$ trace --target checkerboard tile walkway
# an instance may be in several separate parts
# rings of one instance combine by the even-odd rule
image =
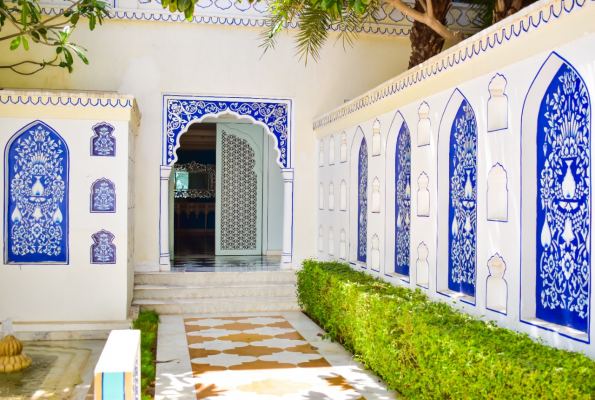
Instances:
[[[281,312],[229,313],[193,315],[162,315],[159,330],[157,357],[157,372],[155,400],[200,400],[393,400],[399,398],[398,393],[387,390],[385,383],[361,365],[338,343],[321,339],[324,331],[300,311]]]
[[[304,399],[365,400],[327,361],[286,319],[280,316],[252,316],[208,318],[185,318],[184,322],[193,375],[196,379],[195,386],[197,399],[210,399],[275,400],[280,398],[284,400]]]

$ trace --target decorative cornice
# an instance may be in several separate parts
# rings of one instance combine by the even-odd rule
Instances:
[[[262,28],[267,24],[266,6],[262,7],[257,5],[262,3],[254,2],[249,8],[239,8],[237,4],[249,4],[245,2],[235,2],[235,8],[231,8],[231,1],[227,0],[226,4],[219,5],[220,1],[202,0],[196,4],[194,16],[191,21],[187,21],[182,13],[171,13],[161,8],[161,2],[157,0],[153,3],[141,0],[136,3],[138,8],[126,8],[119,6],[120,1],[116,0],[113,8],[110,12],[112,18],[121,20],[190,23]],[[371,23],[357,29],[357,33],[397,36],[408,36],[411,29],[412,21],[389,5],[385,3],[376,15],[378,23]],[[474,17],[474,13],[468,5],[454,2],[447,16],[447,22],[451,28],[468,34],[476,31],[471,21]],[[46,15],[54,16],[60,13],[64,6],[42,0],[41,12]],[[291,24],[285,27],[293,29],[299,28],[299,24]],[[330,27],[330,31],[339,31],[339,27]],[[207,1],[211,3],[200,5]]]
[[[481,54],[487,53],[502,44],[524,36],[530,31],[541,29],[549,23],[571,13],[576,12],[595,3],[595,0],[541,0],[487,29],[467,39],[456,46],[407,71],[369,91],[353,100],[314,119],[313,126],[314,130],[324,127],[367,107],[398,94],[404,90],[467,61]]]
[[[138,121],[140,122],[141,115],[137,104],[133,95],[127,94],[108,93],[49,91],[38,91],[0,90],[0,104],[44,106],[64,106],[87,107],[122,108],[130,108],[134,113]]]

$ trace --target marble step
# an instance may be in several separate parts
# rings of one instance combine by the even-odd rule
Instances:
[[[294,297],[296,292],[295,284],[291,283],[269,283],[247,284],[209,284],[168,285],[136,285],[134,288],[134,300],[147,299],[173,299],[196,298],[220,298],[243,297]]]
[[[297,278],[293,270],[287,271],[266,271],[244,272],[137,272],[135,275],[135,285],[178,285],[201,284],[244,284],[267,283],[295,283]]]
[[[296,297],[287,297],[243,297],[204,299],[199,298],[195,299],[141,299],[133,301],[133,305],[140,306],[141,311],[150,310],[155,310],[161,314],[201,314],[216,313],[239,312],[256,312],[279,311],[299,311],[300,307],[298,306]]]

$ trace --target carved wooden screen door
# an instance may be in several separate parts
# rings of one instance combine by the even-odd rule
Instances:
[[[245,124],[217,124],[216,205],[215,255],[260,255],[262,251],[262,212],[263,203],[262,198],[263,176],[262,169],[263,128],[257,125]]]

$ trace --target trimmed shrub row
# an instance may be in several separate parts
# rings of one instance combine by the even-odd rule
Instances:
[[[368,368],[383,378],[392,389],[396,389],[407,398],[430,399],[595,399],[595,362],[582,354],[549,347],[532,340],[528,335],[497,327],[494,322],[485,322],[455,309],[446,303],[430,301],[422,291],[395,286],[361,272],[355,271],[346,264],[306,260],[298,273],[298,301],[312,319],[321,325],[333,339],[338,341]]]
[[[158,313],[155,311],[144,311],[139,313],[138,319],[133,321],[133,329],[139,329],[141,332],[141,394],[142,400],[152,400],[154,396],[156,372],[154,360],[156,359],[157,333],[160,320]]]

